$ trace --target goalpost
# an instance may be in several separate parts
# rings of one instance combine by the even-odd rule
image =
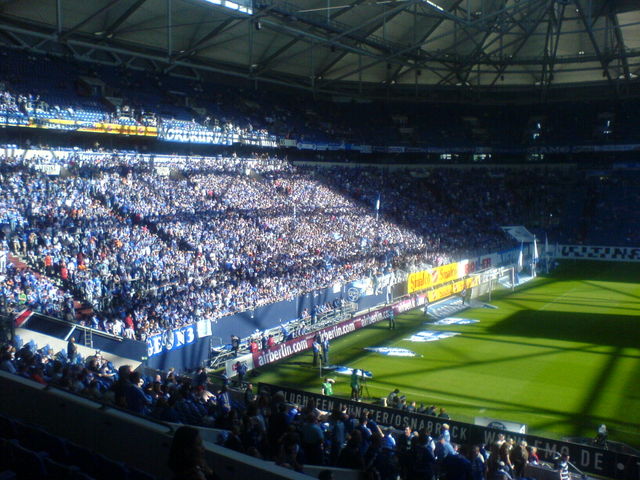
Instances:
[[[469,277],[475,279],[473,283],[474,285],[471,289],[470,299],[475,299],[487,295],[490,302],[491,300],[491,295],[493,291],[501,289],[508,289],[513,290],[518,283],[517,274],[516,270],[514,266],[508,266],[506,267],[499,267],[491,268],[470,274]]]

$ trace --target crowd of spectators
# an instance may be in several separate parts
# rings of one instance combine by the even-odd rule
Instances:
[[[237,142],[241,137],[250,144],[255,143],[264,147],[269,140],[269,146],[275,146],[277,138],[265,128],[254,128],[252,124],[240,125],[232,120],[205,115],[201,118],[193,112],[194,116],[189,120],[175,117],[169,114],[162,115],[142,106],[137,108],[126,102],[109,107],[106,104],[86,109],[81,105],[70,103],[48,103],[46,97],[30,91],[25,93],[19,90],[14,91],[6,84],[0,82],[0,115],[21,119],[25,123],[30,119],[56,119],[99,122],[129,126],[159,127],[161,138],[165,138],[171,133],[190,135],[189,140],[201,143],[226,143],[206,140],[206,134],[219,134]],[[60,125],[56,128],[64,128]]]
[[[459,169],[442,167],[426,170],[392,172],[377,168],[350,168],[337,166],[332,168],[306,167],[320,175],[324,182],[369,205],[374,205],[379,197],[381,212],[390,217],[405,228],[416,232],[436,252],[446,252],[450,257],[459,258],[503,250],[510,245],[511,240],[500,230],[499,226],[519,224],[548,232],[558,225],[564,205],[572,189],[573,176],[563,169],[523,168],[516,169],[494,168],[471,168]],[[437,258],[431,258],[432,263],[440,263]]]
[[[158,420],[198,426],[214,427],[223,430],[217,439],[220,445],[254,457],[274,461],[280,465],[303,473],[306,465],[348,468],[363,471],[368,478],[384,480],[441,478],[467,480],[507,480],[524,477],[526,463],[539,463],[536,449],[499,435],[494,443],[486,445],[458,445],[452,442],[448,425],[444,423],[439,431],[413,431],[410,426],[401,431],[377,424],[365,407],[357,418],[337,409],[331,412],[320,411],[312,400],[304,406],[287,403],[281,392],[255,391],[250,383],[243,386],[243,392],[233,391],[225,384],[211,385],[205,369],[200,369],[190,377],[177,376],[173,370],[153,376],[145,376],[125,365],[117,369],[98,352],[83,359],[71,346],[56,353],[49,346],[39,349],[30,342],[17,348],[8,343],[0,349],[0,369],[40,383],[49,385]],[[446,422],[446,417],[439,415],[440,422]],[[436,413],[427,410],[427,416]]]
[[[332,168],[328,171],[294,167],[285,160],[267,156],[239,157],[165,157],[157,159],[132,154],[76,152],[56,161],[65,168],[66,176],[50,177],[33,170],[38,159],[5,167],[0,180],[4,248],[23,258],[40,273],[57,280],[60,287],[90,305],[94,313],[84,321],[92,327],[142,340],[163,330],[203,319],[217,321],[225,316],[296,296],[321,287],[400,270],[414,270],[505,247],[509,241],[498,225],[517,223],[529,215],[533,197],[543,216],[548,211],[557,212],[563,198],[553,172],[530,169],[523,171],[438,169],[421,178],[371,169]],[[532,181],[549,195],[528,194]],[[381,210],[375,210],[375,198],[381,198]],[[47,312],[51,313],[56,301],[49,301]],[[39,290],[50,291],[45,283]],[[67,307],[60,315],[70,315]]]
[[[345,282],[391,268],[394,258],[426,249],[418,236],[383,219],[377,221],[369,209],[315,180],[312,175],[298,175],[289,164],[277,159],[214,159],[207,165],[189,166],[180,171],[180,178],[155,175],[145,163],[142,168],[109,169],[131,165],[130,159],[119,165],[117,155],[103,160],[99,171],[87,176],[75,174],[70,162],[70,177],[48,177],[25,168],[6,172],[0,181],[8,221],[7,246],[44,274],[60,279],[61,285],[93,306],[95,313],[90,326],[111,330],[117,319],[133,321],[138,338],[200,319],[213,320],[338,282]],[[73,155],[72,162],[82,162],[81,155]],[[77,163],[77,171],[87,166]]]

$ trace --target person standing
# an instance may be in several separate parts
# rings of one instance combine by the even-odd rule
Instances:
[[[351,390],[351,400],[359,401],[360,397],[360,381],[358,369],[353,369],[350,382]]]
[[[71,337],[68,342],[67,349],[67,357],[70,363],[72,363],[75,361],[77,354],[77,347],[75,343],[75,338]]]
[[[333,394],[333,385],[335,382],[333,379],[324,377],[324,381],[322,384],[322,394],[328,396],[332,396]]]
[[[388,320],[389,324],[389,329],[392,330],[396,328],[395,312],[391,309]]]
[[[234,366],[237,373],[238,380],[238,384],[241,388],[242,384],[243,386],[244,378],[247,372],[247,365],[239,361],[238,360]]]
[[[240,338],[236,335],[231,335],[231,349],[234,355],[234,357],[238,356],[238,353],[240,345]]]
[[[248,383],[248,384],[244,393],[244,397],[245,407],[249,405],[255,401],[256,397],[254,392],[252,383]]]
[[[326,335],[325,337],[321,344],[322,348],[323,361],[325,365],[325,366],[329,364],[329,350],[330,346],[328,337]]]
[[[318,362],[320,357],[320,354],[321,346],[317,338],[314,338],[312,345],[313,357],[313,365],[314,367],[318,366]]]

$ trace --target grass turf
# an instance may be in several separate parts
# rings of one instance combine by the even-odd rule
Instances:
[[[569,436],[593,436],[599,423],[607,424],[612,439],[640,447],[640,282],[640,265],[594,262],[565,262],[549,277],[541,277],[515,290],[494,293],[492,304],[498,309],[476,308],[455,315],[480,320],[477,324],[440,326],[425,325],[424,313],[418,310],[399,316],[396,330],[388,331],[386,321],[332,341],[329,363],[371,370],[375,377],[367,385],[371,399],[383,397],[396,387],[410,400],[445,407],[453,419],[470,422],[477,415],[527,424],[531,433],[556,437]],[[260,370],[255,380],[320,392],[319,370],[311,367],[311,353],[307,352]],[[415,343],[405,340],[414,332],[427,329],[460,332],[457,336],[434,342]],[[410,358],[382,356],[362,350],[371,346],[390,346],[407,348],[423,356]],[[348,376],[336,376],[335,394],[347,397],[350,390]]]

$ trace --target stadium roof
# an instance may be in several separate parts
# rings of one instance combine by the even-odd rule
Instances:
[[[13,47],[66,55],[81,59],[155,70],[196,77],[208,71],[320,91],[367,95],[391,90],[397,92],[424,89],[530,89],[594,83],[614,92],[637,82],[640,71],[640,1],[634,0],[305,0],[293,2],[273,0],[199,0],[0,0],[0,41]]]

